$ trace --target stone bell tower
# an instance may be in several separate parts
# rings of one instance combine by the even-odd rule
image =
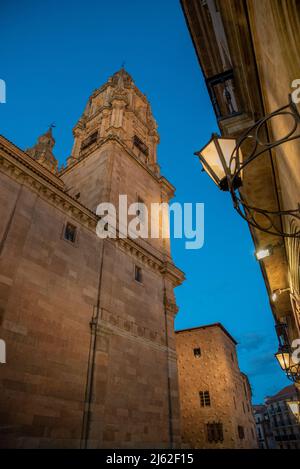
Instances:
[[[174,327],[173,321],[177,311],[174,288],[182,283],[184,275],[172,262],[169,240],[160,236],[153,238],[149,237],[145,239],[115,239],[97,240],[103,244],[100,292],[97,317],[93,321],[93,333],[96,344],[93,362],[94,375],[89,389],[88,410],[86,414],[85,438],[86,446],[107,447],[114,445],[121,447],[178,447],[180,443],[179,406]],[[174,194],[174,187],[161,175],[157,159],[157,145],[159,141],[157,126],[147,99],[135,85],[130,75],[122,68],[91,96],[83,114],[74,128],[74,145],[66,167],[59,173],[67,192],[94,213],[100,202],[111,202],[117,207],[120,195],[126,195],[129,204],[143,202],[147,208],[153,203],[169,202]]]
[[[76,197],[91,210],[95,211],[100,202],[113,202],[117,208],[119,195],[126,194],[129,204],[141,201],[150,209],[150,203],[168,202],[174,196],[174,188],[165,178],[160,175],[160,168],[157,162],[157,146],[159,139],[156,122],[152,114],[150,105],[146,97],[135,85],[130,75],[123,68],[117,72],[102,86],[93,93],[89,99],[83,114],[73,129],[74,143],[71,155],[67,160],[67,167],[61,171],[61,176],[70,194]],[[150,239],[146,241],[158,249],[163,249],[166,255],[170,257],[170,248],[168,239]],[[149,225],[151,221],[149,212]]]
[[[1,365],[0,426],[0,447],[75,448],[166,448],[180,447],[180,418],[175,340],[173,320],[177,312],[174,288],[182,283],[185,275],[172,262],[169,240],[161,236],[140,238],[129,236],[103,239],[97,236],[96,229],[99,219],[95,212],[100,202],[109,202],[118,207],[119,195],[126,195],[129,204],[144,202],[144,224],[150,203],[168,202],[174,193],[174,187],[161,175],[156,155],[156,148],[159,141],[156,124],[146,97],[140,92],[127,72],[122,68],[91,96],[84,112],[74,129],[74,145],[66,167],[57,172],[57,163],[52,151],[54,143],[51,129],[39,138],[36,146],[24,152],[0,135],[0,217],[2,221],[0,228],[0,296],[0,337],[6,341],[9,359],[6,365]]]

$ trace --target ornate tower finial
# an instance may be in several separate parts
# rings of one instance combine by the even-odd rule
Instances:
[[[34,146],[30,148],[25,150],[28,154],[49,170],[54,173],[58,172],[57,171],[58,162],[53,154],[52,150],[55,144],[55,140],[52,133],[52,128],[56,126],[53,122],[49,127],[48,131],[40,136],[37,142]]]

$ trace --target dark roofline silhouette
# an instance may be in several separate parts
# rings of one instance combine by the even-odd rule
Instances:
[[[179,333],[191,331],[196,330],[209,328],[214,327],[219,327],[232,341],[236,346],[238,343],[227,330],[220,322],[218,322],[216,323],[209,324],[207,325],[199,326],[188,328],[177,330],[175,332],[176,334]]]

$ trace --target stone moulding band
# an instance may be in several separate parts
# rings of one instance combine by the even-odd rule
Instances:
[[[0,135],[0,170],[20,183],[26,185],[45,198],[52,204],[73,218],[79,223],[96,234],[96,227],[99,217],[94,213],[68,194],[57,184],[50,177],[46,177],[44,168],[40,171],[37,162],[33,168],[29,157],[17,147]],[[184,273],[172,263],[150,252],[134,240],[129,238],[121,239],[114,239],[108,239],[109,242],[116,242],[121,247],[126,250],[131,250],[137,258],[154,270],[169,276],[170,280],[176,285],[180,285],[184,280]],[[22,153],[27,158],[23,160]]]

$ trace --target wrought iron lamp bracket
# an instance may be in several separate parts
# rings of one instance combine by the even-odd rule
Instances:
[[[291,217],[297,219],[300,223],[300,203],[296,209],[272,211],[261,208],[255,207],[246,203],[239,190],[241,183],[241,175],[243,170],[254,160],[265,153],[277,147],[286,143],[300,138],[300,115],[296,106],[289,94],[289,103],[258,121],[244,134],[239,139],[236,146],[231,155],[227,175],[228,188],[232,198],[234,207],[241,216],[251,225],[259,230],[278,236],[287,237],[300,238],[300,229],[294,233],[290,233],[282,230],[280,221],[278,224],[278,217]],[[278,116],[291,116],[291,125],[285,136],[277,140],[271,140],[266,126],[269,121]],[[242,147],[246,141],[250,142],[252,146],[248,154],[242,153]],[[267,139],[263,141],[261,134],[265,127]]]

